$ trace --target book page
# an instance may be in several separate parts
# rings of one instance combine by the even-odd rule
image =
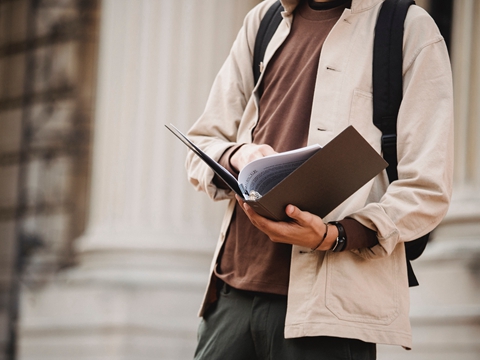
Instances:
[[[255,160],[248,164],[241,171],[238,178],[238,182],[243,186],[247,193],[254,191],[263,196],[286,177],[296,169],[321,148],[317,143],[306,147],[268,156]]]

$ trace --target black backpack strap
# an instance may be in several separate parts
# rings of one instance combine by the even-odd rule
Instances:
[[[254,83],[256,84],[260,76],[260,65],[263,60],[268,44],[279,25],[282,20],[281,12],[284,10],[282,5],[279,0],[278,0],[268,9],[265,15],[262,19],[257,33],[255,42],[253,60],[253,65]]]
[[[379,14],[375,29],[373,64],[373,122],[382,132],[382,149],[384,158],[388,163],[387,172],[390,182],[398,179],[397,166],[396,128],[397,118],[403,94],[403,75],[402,71],[403,55],[403,35],[404,23],[409,6],[416,3],[412,0],[386,0],[383,4]]]
[[[390,183],[398,179],[397,164],[397,118],[403,95],[403,74],[402,70],[403,56],[403,44],[404,22],[410,5],[414,4],[414,0],[385,0],[380,11],[375,30],[373,65],[373,122],[382,132],[382,150],[384,159],[388,162],[387,172]],[[428,234],[421,238],[405,244],[406,251],[409,286],[418,286],[418,281],[413,271],[410,261],[415,259],[423,252],[428,240]]]

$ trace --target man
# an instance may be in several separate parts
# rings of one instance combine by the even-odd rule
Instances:
[[[443,39],[430,16],[418,6],[411,6],[405,22],[403,70],[404,94],[398,118],[398,180],[390,184],[385,172],[376,177],[323,219],[291,204],[284,209],[292,222],[275,222],[261,217],[233,194],[200,159],[190,153],[187,159],[188,176],[194,186],[216,200],[230,199],[211,269],[211,277],[201,311],[202,319],[195,359],[376,359],[376,343],[392,344],[410,348],[409,299],[404,243],[430,232],[441,220],[447,211],[452,187],[453,131],[452,85],[449,59]],[[372,122],[372,60],[374,27],[383,0],[283,0],[283,19],[269,45],[262,64],[259,84],[255,86],[252,71],[252,54],[259,23],[274,0],[268,0],[258,5],[247,15],[229,56],[215,80],[205,111],[190,130],[189,135],[197,145],[235,174],[253,159],[315,143],[324,145],[349,125],[353,125],[377,151],[381,152],[381,133]]]

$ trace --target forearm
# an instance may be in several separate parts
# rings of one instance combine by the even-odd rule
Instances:
[[[224,152],[218,161],[219,164],[221,165],[234,176],[238,179],[238,172],[231,164],[230,160],[233,155],[243,144],[239,144],[230,147]],[[219,176],[215,175],[213,179],[213,182],[216,187],[223,189],[228,189],[227,185]]]

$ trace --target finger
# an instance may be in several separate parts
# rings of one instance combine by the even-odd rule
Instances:
[[[258,227],[259,225],[263,223],[263,220],[267,220],[261,216],[254,211],[246,202],[242,202],[241,204],[242,208],[252,223],[253,224]]]
[[[237,194],[236,193],[235,197],[237,201],[241,207],[244,212],[246,213],[249,218],[251,218],[251,214],[252,215],[256,214],[246,202]]]
[[[267,145],[262,145],[259,149],[260,153],[261,151],[262,156],[267,156],[272,155],[277,153],[271,146]]]
[[[276,153],[273,149],[273,148],[268,145],[260,145],[256,147],[254,151],[250,156],[250,161],[256,160],[256,159],[265,157],[266,156],[276,154]]]
[[[264,217],[255,212],[246,202],[238,198],[240,204],[243,210],[253,225],[265,233],[269,233],[275,230],[275,224],[277,223]]]

